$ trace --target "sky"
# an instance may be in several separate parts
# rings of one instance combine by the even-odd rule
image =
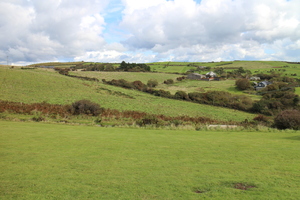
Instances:
[[[63,62],[80,61],[105,62],[132,62],[141,63],[167,61],[202,62],[242,60],[265,60],[300,61],[300,0],[83,0],[0,0],[0,64],[23,65],[40,62],[52,62],[59,61]]]

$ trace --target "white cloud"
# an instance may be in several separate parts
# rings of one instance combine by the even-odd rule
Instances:
[[[271,59],[297,61],[300,50],[300,0],[202,0],[200,4],[193,0],[138,0],[49,0],[45,1],[37,0],[1,0],[0,5],[0,55],[4,63],[7,54],[13,62],[31,62],[61,60],[84,60],[104,62],[119,62],[123,60],[130,62],[146,62],[171,60],[200,61],[248,59],[261,60]]]
[[[104,19],[101,14],[109,0],[100,1],[88,0],[83,1],[79,0],[74,1],[66,0],[52,0],[42,1],[38,0],[24,1],[14,1],[8,1],[0,2],[0,23],[1,27],[0,31],[0,35],[5,36],[0,38],[0,48],[1,54],[5,54],[15,61],[26,61],[30,62],[39,61],[48,61],[60,59],[70,59],[91,50],[96,50],[106,43],[101,35],[105,25]]]
[[[121,26],[132,34],[125,40],[123,44],[132,50],[137,49],[151,50],[154,52],[165,55],[164,51],[176,56],[175,59],[182,60],[191,60],[198,59],[203,60],[207,58],[228,60],[229,59],[262,59],[271,57],[264,50],[267,44],[268,48],[275,48],[274,44],[282,40],[290,39],[296,41],[300,38],[300,17],[298,9],[300,6],[300,1],[272,0],[255,0],[251,1],[239,0],[203,0],[199,5],[191,0],[158,1],[154,5],[132,6],[131,0],[124,0],[127,6],[125,10],[123,19]],[[282,52],[279,57],[273,57],[276,59],[283,59],[288,58],[294,60],[298,58],[288,56]],[[289,47],[281,46],[282,50],[276,47],[276,51],[280,52]],[[255,46],[244,47],[246,43],[255,43]],[[208,49],[199,52],[199,49]],[[300,52],[297,48],[295,51]]]

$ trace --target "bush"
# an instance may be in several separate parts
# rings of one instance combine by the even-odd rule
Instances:
[[[247,79],[240,79],[236,80],[236,83],[235,83],[238,89],[243,90],[245,90],[251,88],[251,84],[249,80]]]
[[[140,126],[153,125],[157,125],[159,124],[159,120],[156,116],[150,115],[148,115],[146,116],[140,120],[139,119],[136,123]]]
[[[268,122],[268,117],[267,117],[263,115],[259,115],[253,118],[254,121],[263,122]]]
[[[184,76],[176,78],[177,81],[181,81],[185,79],[187,77]]]
[[[132,82],[132,84],[135,88],[136,89],[140,91],[144,90],[146,87],[146,85],[140,81],[136,81]]]
[[[166,79],[168,80],[164,81],[164,84],[173,84],[174,82],[174,80],[172,79]]]
[[[173,96],[169,91],[161,90],[153,90],[152,93],[153,95],[162,97],[167,98],[173,98]]]
[[[65,68],[61,69],[58,70],[59,74],[64,75],[69,75],[69,69]]]
[[[274,126],[279,129],[289,129],[300,130],[300,111],[298,110],[284,110],[277,115],[274,120]]]
[[[150,79],[147,83],[147,86],[150,87],[156,87],[158,85],[158,81],[154,79]]]
[[[46,119],[40,116],[35,116],[37,117],[33,117],[32,120],[36,122],[44,121]]]
[[[190,100],[189,97],[187,93],[183,91],[177,91],[174,96],[175,99]]]
[[[72,104],[70,108],[70,113],[74,115],[84,114],[89,115],[97,116],[101,113],[101,109],[99,105],[88,100],[79,100]]]

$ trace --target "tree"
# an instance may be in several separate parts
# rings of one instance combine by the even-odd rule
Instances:
[[[129,65],[125,63],[127,62],[123,61],[122,61],[120,65],[120,69],[125,70],[123,71],[127,71],[128,70],[127,66]]]
[[[245,79],[240,79],[236,80],[236,83],[235,83],[238,89],[243,90],[245,90],[251,88],[251,84],[249,80],[244,78]]]

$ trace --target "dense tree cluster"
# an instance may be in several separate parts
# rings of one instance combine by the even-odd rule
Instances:
[[[109,63],[94,63],[86,64],[80,63],[75,66],[71,67],[73,69],[82,69],[85,71],[120,71],[139,72],[147,72],[151,71],[151,69],[148,65],[144,64],[131,63],[127,63],[124,61],[123,60],[119,67],[117,67],[113,64]]]
[[[151,71],[151,69],[148,65],[144,64],[131,63],[127,63],[124,61],[122,61],[118,70],[123,71],[140,72],[147,72]]]
[[[86,71],[114,71],[117,69],[112,65],[114,64],[108,63],[92,63],[83,69]]]

